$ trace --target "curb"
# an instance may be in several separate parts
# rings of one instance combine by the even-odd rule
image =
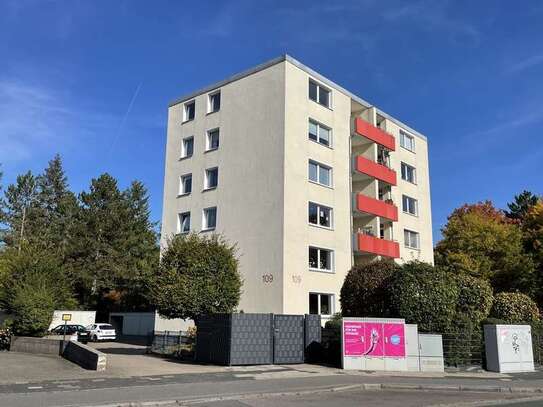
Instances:
[[[292,396],[321,393],[360,390],[374,391],[385,390],[406,390],[411,391],[416,390],[425,391],[476,392],[480,393],[489,392],[497,393],[534,394],[543,394],[543,388],[529,387],[511,387],[489,386],[437,385],[400,384],[377,383],[364,383],[342,386],[285,392],[265,393],[242,394],[189,399],[185,399],[154,401],[140,402],[124,402],[89,406],[92,407],[145,407],[178,406],[206,403],[231,400],[239,400],[272,397]]]

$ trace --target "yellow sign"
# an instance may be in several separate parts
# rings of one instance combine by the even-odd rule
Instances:
[[[62,320],[65,321],[71,321],[71,319],[72,315],[70,314],[62,314]]]

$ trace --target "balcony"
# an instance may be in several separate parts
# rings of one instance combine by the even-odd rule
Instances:
[[[357,235],[357,247],[358,251],[371,254],[378,255],[385,257],[394,258],[399,258],[399,243],[390,240],[382,239],[367,234],[359,233]]]
[[[358,193],[356,197],[356,206],[358,211],[381,217],[394,221],[398,221],[398,211],[397,207],[390,202],[378,200],[378,199],[371,198],[365,195]]]
[[[384,165],[377,163],[366,158],[358,155],[355,159],[355,169],[359,172],[387,183],[391,185],[397,185],[396,172],[390,169]]]
[[[369,140],[381,145],[390,150],[395,152],[395,140],[393,136],[376,127],[365,121],[360,118],[356,118],[354,124],[354,129],[355,133],[368,139]]]

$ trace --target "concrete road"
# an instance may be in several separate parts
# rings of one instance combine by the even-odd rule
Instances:
[[[216,373],[193,375],[140,377],[120,382],[113,379],[93,379],[86,381],[60,381],[30,385],[24,383],[18,387],[6,386],[0,394],[0,407],[51,407],[96,406],[135,402],[176,401],[183,405],[194,404],[222,407],[233,406],[281,406],[310,405],[325,406],[329,405],[354,406],[428,406],[467,402],[483,405],[487,401],[499,402],[527,398],[526,394],[487,392],[445,391],[425,391],[361,390],[361,385],[364,381],[360,376],[344,375],[309,377],[259,378],[257,373],[250,375]]]

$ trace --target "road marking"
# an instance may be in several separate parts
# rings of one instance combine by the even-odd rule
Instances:
[[[27,388],[30,390],[41,389],[44,387],[42,386],[28,386]]]
[[[92,379],[93,382],[101,382],[105,381],[105,379]]]
[[[148,377],[147,379],[151,381],[157,381],[162,379],[160,378]]]
[[[174,378],[174,376],[172,375],[165,375],[161,377],[165,378]]]

